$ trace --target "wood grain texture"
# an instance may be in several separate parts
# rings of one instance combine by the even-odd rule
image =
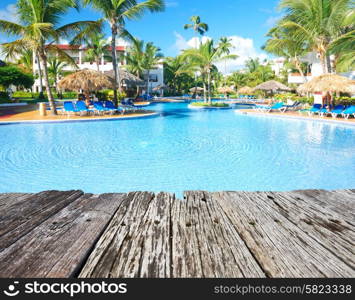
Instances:
[[[9,196],[1,200],[3,204],[0,208],[0,252],[15,242],[33,229],[71,203],[81,196],[84,192],[80,191],[69,191],[65,192],[55,191],[47,191],[39,193],[26,195],[22,194],[7,195]]]
[[[77,271],[85,260],[94,245],[110,220],[114,211],[118,208],[123,199],[123,194],[104,194],[100,195],[84,194],[73,202],[54,215],[53,215],[0,253],[0,277],[69,277],[74,276]]]
[[[0,194],[0,273],[0,277],[39,277],[124,278],[178,278],[229,277],[233,278],[284,277],[355,277],[355,214],[355,190],[328,191],[320,190],[286,192],[219,192],[211,193],[200,191],[185,192],[184,200],[175,199],[174,195],[166,193],[133,192],[126,194],[104,194],[100,195],[84,194],[80,191],[59,192],[49,191],[36,194]]]

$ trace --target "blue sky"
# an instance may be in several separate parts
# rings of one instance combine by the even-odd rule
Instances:
[[[239,61],[232,66],[234,67],[242,65],[247,56],[264,58],[266,57],[260,48],[265,41],[265,35],[268,30],[280,16],[280,12],[277,9],[278,0],[166,0],[167,7],[165,12],[152,14],[148,13],[140,21],[128,22],[127,29],[134,35],[146,41],[151,41],[161,48],[165,56],[174,56],[182,49],[194,44],[190,40],[193,36],[193,32],[184,30],[183,25],[189,22],[189,18],[193,15],[199,15],[203,22],[209,23],[210,29],[207,36],[218,40],[221,36],[227,36],[232,37],[235,45],[235,51],[240,57]],[[90,8],[84,8],[79,13],[73,10],[68,15],[63,18],[63,22],[71,22],[74,20],[94,20],[100,18],[100,14]],[[1,0],[0,5],[0,19],[16,20],[15,11],[13,5],[17,1],[11,0]],[[2,34],[0,34],[0,43],[8,39]],[[106,32],[109,34],[108,27]]]

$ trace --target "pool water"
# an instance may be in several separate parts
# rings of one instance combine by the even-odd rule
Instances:
[[[0,163],[1,169],[0,192],[36,192],[49,189],[67,190],[78,189],[94,193],[134,191],[138,190],[175,192],[180,198],[184,190],[286,190],[316,188],[331,189],[355,188],[355,127],[330,124],[323,122],[284,119],[236,114],[234,110],[190,110],[185,103],[155,104],[150,108],[161,113],[158,117],[141,119],[112,121],[0,125]]]

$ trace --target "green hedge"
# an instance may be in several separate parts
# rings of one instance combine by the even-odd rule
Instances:
[[[225,103],[219,102],[214,102],[210,104],[209,103],[201,102],[194,102],[196,103],[191,103],[192,106],[203,107],[229,107],[229,105]]]
[[[335,102],[336,104],[351,105],[355,105],[355,97],[335,97]]]

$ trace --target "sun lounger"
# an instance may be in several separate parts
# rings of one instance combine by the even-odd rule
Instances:
[[[76,108],[77,110],[80,114],[81,115],[84,113],[89,114],[95,111],[88,109],[84,101],[77,101],[76,104]]]
[[[331,114],[333,118],[336,118],[337,116],[342,114],[345,109],[345,106],[343,105],[336,105],[333,110],[330,111],[330,115]]]
[[[312,115],[319,112],[322,108],[322,105],[320,104],[314,104],[312,108],[308,110],[308,114],[311,115]]]
[[[96,102],[94,102],[94,109],[95,111],[98,115],[103,114],[107,111],[109,110],[104,107],[102,102],[98,101]]]
[[[112,101],[105,101],[104,105],[105,103],[105,106],[104,107],[112,114],[118,111],[117,110],[117,109]]]
[[[64,110],[68,117],[72,114],[75,114],[79,112],[76,107],[75,107],[73,102],[69,101],[65,101],[63,107]]]
[[[286,107],[285,107],[283,102],[278,102],[280,103],[277,103],[271,106],[259,106],[259,109],[264,112],[267,112],[268,113],[272,111],[277,110],[283,113],[286,111]]]
[[[346,119],[348,119],[352,114],[355,118],[355,105],[353,105],[349,107],[342,112],[342,116]]]

